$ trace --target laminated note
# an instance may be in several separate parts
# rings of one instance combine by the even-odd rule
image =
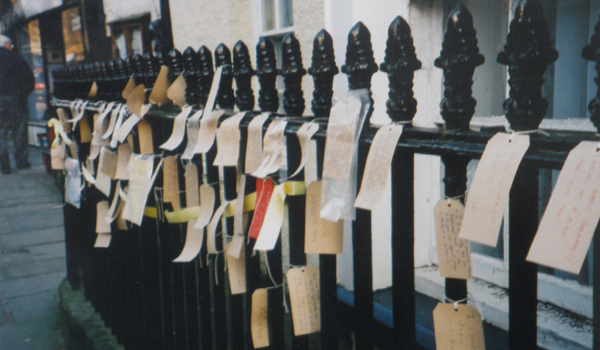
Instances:
[[[167,97],[180,107],[183,108],[186,104],[185,96],[186,84],[184,77],[185,71],[180,74],[167,90]]]
[[[254,348],[268,347],[270,345],[269,338],[268,315],[268,291],[265,287],[260,289],[256,289],[252,295],[251,322],[251,334]]]
[[[320,209],[321,193],[322,181],[314,181],[306,188],[305,233],[305,254],[339,254],[343,253],[343,219],[336,222],[329,221],[321,218],[319,213]]]
[[[255,250],[261,250],[265,251],[274,249],[278,239],[282,227],[285,205],[285,199],[286,195],[284,185],[282,184],[274,188],[264,219],[260,232],[254,247]]]
[[[464,212],[464,207],[460,201],[455,199],[439,200],[434,209],[434,215],[438,260],[438,267],[441,276],[447,278],[464,279],[468,279],[472,278],[471,256],[469,241],[458,237]]]
[[[237,166],[239,159],[240,140],[241,136],[240,134],[239,125],[246,113],[244,112],[240,112],[222,122],[216,133],[217,147],[217,155],[212,165],[219,166]]]
[[[229,254],[226,254],[227,264],[227,270],[229,278],[229,282],[231,293],[232,295],[246,293],[246,275],[245,260],[244,249],[242,249],[237,259]],[[232,245],[230,241],[226,246],[227,253]]]
[[[159,73],[153,86],[151,93],[149,97],[149,102],[153,104],[162,105],[170,102],[167,93],[169,86],[169,82],[168,78],[169,68],[165,66],[161,66]]]
[[[373,140],[367,159],[365,167],[360,190],[354,205],[356,207],[372,211],[384,195],[386,185],[389,179],[392,159],[396,149],[397,144],[403,129],[402,125],[391,124],[382,126],[378,130]]]
[[[301,161],[296,171],[288,178],[292,178],[302,171],[306,164],[309,158],[310,144],[311,138],[319,129],[319,124],[313,122],[309,122],[302,125],[297,132],[297,136],[302,152]]]
[[[250,174],[257,170],[262,161],[262,156],[263,142],[262,131],[263,125],[271,113],[264,113],[253,118],[249,124],[247,130],[248,134],[247,139],[247,143],[245,159],[245,173]]]
[[[319,332],[321,329],[321,317],[319,268],[316,266],[308,266],[306,267],[289,269],[286,276],[290,296],[294,334],[296,336],[304,335]]]
[[[488,142],[477,168],[470,188],[460,232],[458,237],[493,247],[496,246],[503,215],[508,203],[510,190],[519,165],[529,146],[529,135],[498,133],[488,141]]]
[[[527,257],[528,261],[565,271],[574,274],[579,274],[587,253],[600,217],[600,153],[597,149],[598,142],[583,141],[570,152],[562,168],[547,207],[542,218],[536,235]]]
[[[173,150],[180,145],[184,137],[186,129],[186,121],[188,117],[192,110],[192,106],[184,106],[180,114],[175,118],[172,133],[169,139],[165,143],[160,146],[161,149],[169,150]]]
[[[205,113],[200,121],[200,130],[199,128],[196,144],[193,150],[193,154],[201,153],[205,153],[209,151],[212,147],[214,143],[218,122],[219,118],[225,113],[225,110],[217,110],[209,113]]]
[[[287,123],[288,122],[276,119],[271,122],[264,137],[263,144],[262,161],[257,170],[256,170],[251,174],[258,178],[264,178],[273,173],[277,172],[281,167],[285,161],[284,154],[286,147],[284,140],[284,134]]]
[[[120,144],[117,150],[117,169],[115,179],[122,180],[129,180],[128,165],[130,160],[133,153],[133,150],[130,144]]]
[[[141,227],[141,224],[146,204],[147,198],[159,169],[162,165],[163,160],[159,163],[153,175],[154,157],[145,155],[133,155],[130,164],[130,177],[127,195],[127,199],[123,211],[123,218]]]
[[[108,147],[102,147],[100,153],[100,162],[101,166],[99,166],[99,171],[103,174],[107,176],[112,179],[116,179],[115,178],[118,162],[118,156],[116,152],[112,152]]]
[[[451,304],[439,303],[433,311],[433,317],[436,347],[437,350],[485,350],[484,338],[481,315],[473,306],[464,304]]]
[[[257,179],[257,199],[253,219],[250,227],[248,236],[253,239],[257,239],[259,235],[271,197],[273,192],[274,186],[273,180],[269,178],[265,179]]]
[[[180,197],[178,164],[176,156],[167,156],[164,161],[163,168],[163,201],[166,203],[171,203],[174,211],[180,210],[181,206]]]

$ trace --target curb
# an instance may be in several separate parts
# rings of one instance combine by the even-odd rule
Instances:
[[[67,280],[64,278],[59,287],[60,304],[63,324],[62,329],[67,349],[88,350],[124,350],[124,347],[118,343],[116,338],[111,332],[99,315],[95,311],[90,302],[85,299],[82,289],[78,290],[73,290]]]

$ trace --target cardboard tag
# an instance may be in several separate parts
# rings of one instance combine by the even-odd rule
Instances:
[[[245,159],[245,173],[250,174],[258,169],[262,161],[262,153],[263,143],[262,131],[263,125],[271,113],[262,113],[261,115],[254,117],[248,126],[247,130],[248,134],[247,139],[247,145]]]
[[[587,253],[600,217],[600,154],[597,150],[598,142],[583,141],[570,152],[562,168],[547,207],[539,225],[538,230],[526,260],[574,274],[579,274]]]
[[[246,276],[245,259],[244,250],[242,249],[238,258],[236,258],[229,254],[229,251],[232,243],[230,241],[226,247],[228,254],[226,254],[228,275],[229,275],[229,282],[231,293],[232,295],[241,294],[246,292]]]
[[[257,239],[264,221],[265,215],[273,192],[274,186],[272,179],[268,178],[266,179],[257,179],[257,199],[253,219],[249,231],[248,237],[253,239]]]
[[[130,164],[131,171],[130,172],[129,188],[127,194],[127,198],[123,212],[123,218],[139,226],[141,226],[148,195],[151,189],[156,176],[162,164],[162,159],[153,174],[154,157],[145,155],[133,155]]]
[[[130,77],[121,95],[123,99],[123,100],[127,100],[132,91],[136,88],[137,85],[136,85],[134,80],[133,77]]]
[[[145,88],[143,84],[136,87],[127,98],[126,106],[129,111],[140,118],[144,118],[143,117],[149,109],[151,106],[143,104],[146,102]]]
[[[190,220],[187,224],[187,228],[186,239],[184,247],[180,255],[172,262],[189,262],[193,260],[199,253],[202,248],[203,243],[204,239],[204,229],[198,229],[194,228],[194,220]]]
[[[64,168],[65,155],[66,145],[64,142],[60,142],[57,147],[53,147],[50,149],[51,157],[51,166],[53,170],[63,170]]]
[[[203,110],[199,110],[190,117],[187,121],[187,142],[186,147],[180,159],[191,160],[194,155],[193,151],[197,142],[199,129],[200,129],[200,119],[203,114]]]
[[[319,268],[316,266],[308,266],[306,267],[289,269],[286,275],[289,290],[291,305],[294,335],[297,336],[320,332],[321,326],[321,317]]]
[[[165,66],[161,66],[160,70],[149,97],[149,102],[153,104],[159,105],[159,106],[170,102],[170,101],[167,95],[167,91],[170,83],[168,79],[168,75],[169,69]]]
[[[386,185],[389,179],[392,159],[394,155],[398,141],[401,135],[403,129],[402,125],[391,124],[380,127],[373,140],[367,159],[359,193],[354,204],[355,207],[370,210],[374,209],[384,195]]]
[[[197,141],[193,151],[194,154],[201,153],[205,153],[209,151],[214,143],[216,132],[217,127],[219,118],[225,113],[225,110],[212,111],[212,112],[208,114],[204,114],[200,122],[200,128],[198,134]]]
[[[288,178],[292,178],[302,171],[306,164],[309,158],[310,142],[312,137],[319,129],[319,124],[311,122],[303,124],[297,132],[297,137],[299,141],[302,152],[301,161],[297,170]]]
[[[245,229],[245,217],[244,213],[245,199],[245,194],[246,176],[242,174],[238,173],[237,190],[237,198],[235,203],[234,222],[233,236],[226,254],[238,260],[244,245],[245,237],[244,233]]]
[[[106,175],[111,179],[115,179],[116,172],[117,168],[118,157],[116,152],[112,152],[111,150],[106,147],[102,147],[100,154],[100,162],[101,166],[99,166],[99,171],[105,175]]]
[[[192,110],[192,106],[185,106],[182,110],[180,114],[174,119],[173,129],[172,133],[170,137],[165,143],[160,146],[160,148],[172,151],[180,145],[184,137],[187,117],[188,117]]]
[[[326,136],[326,139],[323,170],[323,177],[345,180],[349,179],[352,161],[355,150],[355,141],[358,121],[361,108],[361,103],[359,99],[355,97],[347,97],[336,102],[331,110]]]
[[[216,230],[221,220],[222,214],[229,204],[230,203],[226,202],[215,211],[213,216],[208,227],[207,234],[207,249],[209,254],[218,254],[219,252],[216,247],[216,234],[217,234]]]
[[[274,249],[278,239],[283,221],[285,206],[285,199],[286,195],[283,184],[282,184],[275,187],[269,203],[259,235],[254,246],[254,250],[261,250],[265,251]]]
[[[336,222],[332,222],[321,218],[319,213],[320,211],[321,191],[322,181],[314,181],[306,189],[305,229],[305,254],[339,254],[343,253],[343,219]]]
[[[284,154],[286,147],[284,140],[284,134],[287,123],[288,122],[276,119],[272,121],[268,128],[263,141],[262,161],[257,170],[252,173],[256,178],[264,178],[273,173],[278,171],[285,161]]]
[[[194,223],[194,228],[198,229],[202,229],[207,226],[210,222],[213,215],[216,196],[214,187],[204,184],[200,186],[200,207],[201,209],[199,215],[195,224]]]
[[[212,165],[219,166],[237,166],[239,159],[240,140],[241,136],[239,128],[239,124],[246,114],[245,112],[240,112],[222,122],[216,133],[217,149],[217,155]]]
[[[163,201],[166,203],[171,203],[173,208],[175,211],[180,210],[181,206],[180,198],[179,183],[179,177],[177,160],[177,156],[167,156],[164,161],[163,168]]]
[[[94,81],[91,87],[89,92],[88,93],[88,97],[91,98],[95,98],[97,96],[97,92],[98,88],[97,83]]]
[[[184,175],[185,179],[186,199],[186,204],[187,208],[201,205],[200,204],[199,193],[199,189],[198,170],[196,165],[192,163],[186,164]]]
[[[133,150],[130,144],[120,144],[117,150],[117,168],[116,172],[115,179],[122,180],[128,180],[129,178],[128,166],[132,155],[133,155]]]
[[[107,217],[109,210],[109,205],[108,201],[101,201],[97,203],[96,229],[95,233],[110,233],[111,229],[110,224],[104,219]]]
[[[464,207],[460,201],[455,199],[439,200],[434,209],[434,215],[438,260],[438,267],[441,276],[446,278],[465,279],[472,279],[471,253],[469,241],[458,237],[464,213]]]
[[[125,140],[129,135],[134,126],[138,124],[141,120],[141,118],[134,114],[132,114],[126,121],[122,123],[121,127],[116,131],[116,137],[117,141],[123,143]]]
[[[251,329],[252,339],[254,348],[268,347],[270,345],[269,338],[268,315],[268,291],[265,287],[264,288],[256,289],[252,295]]]
[[[470,350],[485,350],[484,338],[481,315],[475,308],[469,305],[461,304],[456,304],[456,310],[454,304],[449,304],[439,303],[433,311],[433,317],[436,347],[437,350],[457,350],[461,349]]]
[[[83,143],[90,143],[92,139],[91,129],[88,121],[87,118],[83,118],[80,122],[79,124],[80,136],[80,142]]]
[[[137,124],[138,132],[138,137],[140,145],[140,153],[145,155],[149,155],[154,154],[154,150],[152,133],[151,124],[144,120],[142,120]]]
[[[181,73],[176,79],[167,90],[167,97],[180,107],[183,108],[186,104],[185,96],[186,84],[184,77],[184,73]]]
[[[470,188],[460,232],[459,237],[489,246],[496,247],[502,218],[508,202],[510,190],[519,165],[529,146],[529,135],[498,133],[489,140],[477,168]]]

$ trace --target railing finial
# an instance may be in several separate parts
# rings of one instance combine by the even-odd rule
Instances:
[[[600,130],[600,19],[594,27],[594,32],[590,40],[590,44],[584,47],[582,51],[582,57],[587,60],[596,62],[595,69],[597,73],[597,78],[594,80],[598,88],[596,93],[596,97],[589,102],[588,109],[590,112],[590,118],[597,130]]]
[[[279,72],[277,68],[274,47],[271,41],[261,36],[256,46],[257,56],[257,69],[256,74],[258,78],[260,86],[258,102],[260,109],[265,112],[277,112],[279,105],[279,101],[278,92],[276,88],[276,79]]]
[[[198,75],[200,94],[200,98],[199,103],[203,106],[206,104],[211,87],[214,75],[212,56],[210,49],[203,45],[199,49],[197,52],[198,58]]]
[[[187,104],[192,105],[198,104],[199,100],[199,90],[197,74],[198,64],[197,55],[195,50],[191,47],[187,47],[182,54],[183,59],[184,73],[184,79],[186,83],[185,95],[185,99]]]
[[[252,111],[255,103],[253,91],[251,85],[251,79],[255,72],[252,68],[248,47],[240,40],[233,46],[233,64],[234,76],[236,83],[235,103],[241,111]]]
[[[131,59],[131,64],[133,72],[133,77],[136,84],[137,85],[143,84],[144,76],[143,59],[141,55],[139,54],[134,54],[132,58]]]
[[[434,62],[435,66],[443,69],[445,90],[443,99],[440,104],[442,117],[445,121],[447,129],[469,130],[469,125],[475,111],[476,101],[472,96],[473,75],[476,67],[484,63],[485,59],[479,52],[477,45],[476,32],[474,28],[472,15],[464,5],[460,4],[449,15],[448,22],[440,55]]]
[[[389,82],[389,98],[386,103],[388,116],[394,121],[411,121],[416,112],[417,102],[413,97],[413,84],[414,72],[421,68],[421,63],[417,58],[409,24],[402,17],[398,16],[392,22],[389,27],[384,61],[380,66],[381,71],[387,73]]]
[[[313,48],[312,63],[307,72],[313,76],[314,84],[314,88],[312,104],[312,111],[316,117],[328,117],[332,106],[333,86],[333,80],[335,75],[339,73],[339,69],[336,65],[332,39],[329,33],[323,29],[315,36],[313,43]]]
[[[281,74],[284,78],[285,88],[283,98],[283,106],[287,114],[293,116],[301,116],[305,108],[305,102],[302,89],[302,77],[307,74],[303,66],[300,45],[293,33],[289,33],[284,37],[282,44],[282,65]]]
[[[183,62],[181,53],[177,49],[173,48],[175,49],[170,50],[167,59],[167,65],[169,69],[168,79],[171,84],[174,80],[183,72]]]
[[[502,64],[509,66],[509,73],[510,97],[503,102],[504,111],[512,129],[516,131],[537,129],[546,113],[548,105],[547,101],[542,97],[541,90],[544,81],[543,76],[547,66],[558,59],[558,53],[552,46],[548,24],[543,15],[543,9],[538,0],[520,0],[516,7],[514,17],[510,24],[510,28],[504,50],[498,54],[497,61]]]
[[[232,87],[233,75],[233,71],[231,57],[231,53],[228,47],[221,43],[217,47],[215,50],[215,64],[217,68],[222,66],[222,71],[216,101],[220,108],[225,109],[233,109],[235,101]]]
[[[150,50],[143,56],[144,62],[144,79],[143,79],[145,87],[150,88],[154,85],[160,69],[160,67],[155,57]]]

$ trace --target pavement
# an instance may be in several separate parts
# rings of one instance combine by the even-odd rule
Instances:
[[[62,196],[55,182],[54,177],[47,174],[43,165],[41,153],[38,148],[31,148],[29,156],[31,168],[23,170],[16,170],[12,159],[12,173],[8,175],[0,175],[0,350],[61,350],[65,348],[59,328],[60,312],[58,294],[58,286],[66,275],[64,235],[62,208]]]

